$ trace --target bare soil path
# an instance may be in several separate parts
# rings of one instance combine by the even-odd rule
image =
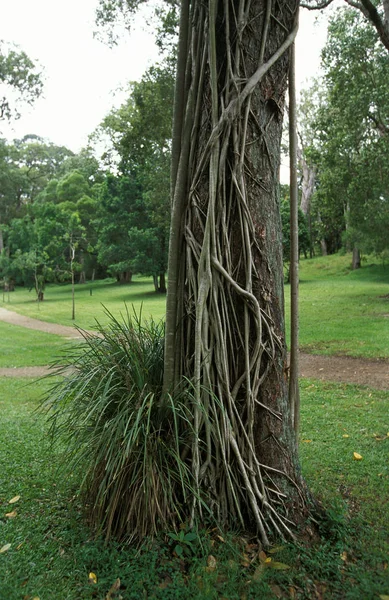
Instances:
[[[328,356],[300,353],[300,376],[327,381],[341,382],[368,386],[376,389],[389,390],[389,360],[355,358],[342,356]],[[80,339],[80,335],[76,328],[42,321],[24,316],[0,307],[0,320],[12,324],[63,336],[67,338]],[[0,376],[15,377],[42,377],[52,371],[46,366],[41,367],[0,368]]]

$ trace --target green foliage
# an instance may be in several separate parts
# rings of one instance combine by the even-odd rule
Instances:
[[[8,45],[2,40],[0,40],[0,82],[2,85],[4,95],[0,100],[0,121],[4,119],[9,120],[20,116],[18,109],[19,104],[23,103],[32,104],[41,95],[43,86],[41,73],[37,72],[35,63],[25,53],[15,46]],[[15,98],[14,106],[10,98],[13,94]]]
[[[357,247],[364,252],[382,253],[388,246],[389,208],[389,172],[387,158],[389,150],[389,110],[388,93],[389,67],[387,50],[379,43],[377,31],[357,12],[350,9],[337,11],[336,15],[330,20],[327,43],[323,51],[324,87],[320,93],[320,101],[316,102],[316,110],[309,110],[310,130],[314,132],[313,141],[315,160],[319,168],[318,185],[312,214],[317,215],[319,237],[326,240],[329,252],[337,251],[343,243],[348,250]],[[312,144],[308,149],[312,154]]]
[[[88,506],[88,516],[94,527],[108,539],[112,536],[140,541],[163,530],[177,528],[183,520],[187,497],[192,491],[191,473],[179,455],[191,430],[183,398],[162,397],[164,326],[151,321],[142,325],[140,319],[128,313],[119,321],[110,314],[108,328],[99,326],[96,334],[83,333],[85,342],[83,351],[70,352],[62,362],[64,379],[54,385],[47,397],[47,404],[51,412],[51,433],[54,439],[63,442],[66,448],[65,468],[67,473],[82,470],[81,492]]]
[[[287,280],[289,280],[290,246],[290,209],[289,186],[282,186],[281,195],[281,217],[282,227],[283,249],[283,256],[284,266],[286,267],[287,275]],[[306,258],[309,251],[309,235],[306,218],[301,209],[299,207],[298,212],[298,232],[299,254],[303,253]]]
[[[185,528],[182,528],[178,533],[172,532],[167,533],[168,538],[170,538],[174,552],[178,557],[191,556],[195,553],[195,547],[194,542],[198,539],[198,535],[193,531],[185,531]]]

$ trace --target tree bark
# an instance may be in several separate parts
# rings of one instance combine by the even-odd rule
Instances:
[[[185,71],[189,87],[180,138],[181,143],[175,176],[168,272],[169,278],[165,346],[165,392],[173,393],[190,381],[192,442],[185,455],[193,475],[194,495],[190,510],[192,520],[203,513],[203,501],[216,519],[225,526],[239,525],[256,531],[266,546],[270,535],[294,536],[294,526],[306,519],[308,493],[300,474],[287,388],[283,289],[282,236],[278,191],[278,180],[284,99],[289,65],[289,49],[296,35],[297,1],[246,0],[209,0],[209,4],[192,0],[187,45],[189,50]]]
[[[355,270],[361,268],[361,256],[360,251],[358,248],[354,247],[353,249],[352,262],[352,269]]]
[[[298,357],[299,349],[299,309],[298,305],[299,285],[299,254],[298,231],[298,192],[297,169],[297,125],[296,102],[295,59],[295,47],[293,43],[291,50],[291,62],[289,70],[289,134],[290,178],[290,264],[289,268],[290,290],[290,357],[289,380],[289,400],[291,408],[293,425],[297,436],[299,431],[300,415],[300,399],[298,378],[299,374],[299,361]]]

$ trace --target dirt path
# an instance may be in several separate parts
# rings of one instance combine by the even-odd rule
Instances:
[[[303,377],[329,381],[349,383],[368,386],[376,389],[389,390],[389,360],[365,359],[337,356],[325,356],[300,353],[300,376]],[[0,307],[0,320],[8,323],[63,336],[67,338],[80,338],[80,334],[75,328],[46,322],[24,316]],[[13,377],[41,377],[52,371],[46,366],[39,367],[0,368],[0,376]]]

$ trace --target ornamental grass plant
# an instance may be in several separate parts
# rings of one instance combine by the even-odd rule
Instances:
[[[162,396],[164,323],[151,320],[147,322],[128,311],[118,319],[107,311],[108,325],[102,326],[98,323],[95,333],[79,330],[83,337],[81,348],[67,350],[54,372],[62,377],[55,380],[44,400],[44,406],[49,409],[50,431],[53,441],[61,444],[64,454],[62,463],[66,473],[80,473],[80,493],[90,521],[96,532],[110,538],[140,541],[161,531],[177,530],[184,519],[181,507],[185,505],[188,494],[193,497],[191,474],[180,455],[190,437],[191,427],[183,397]]]

